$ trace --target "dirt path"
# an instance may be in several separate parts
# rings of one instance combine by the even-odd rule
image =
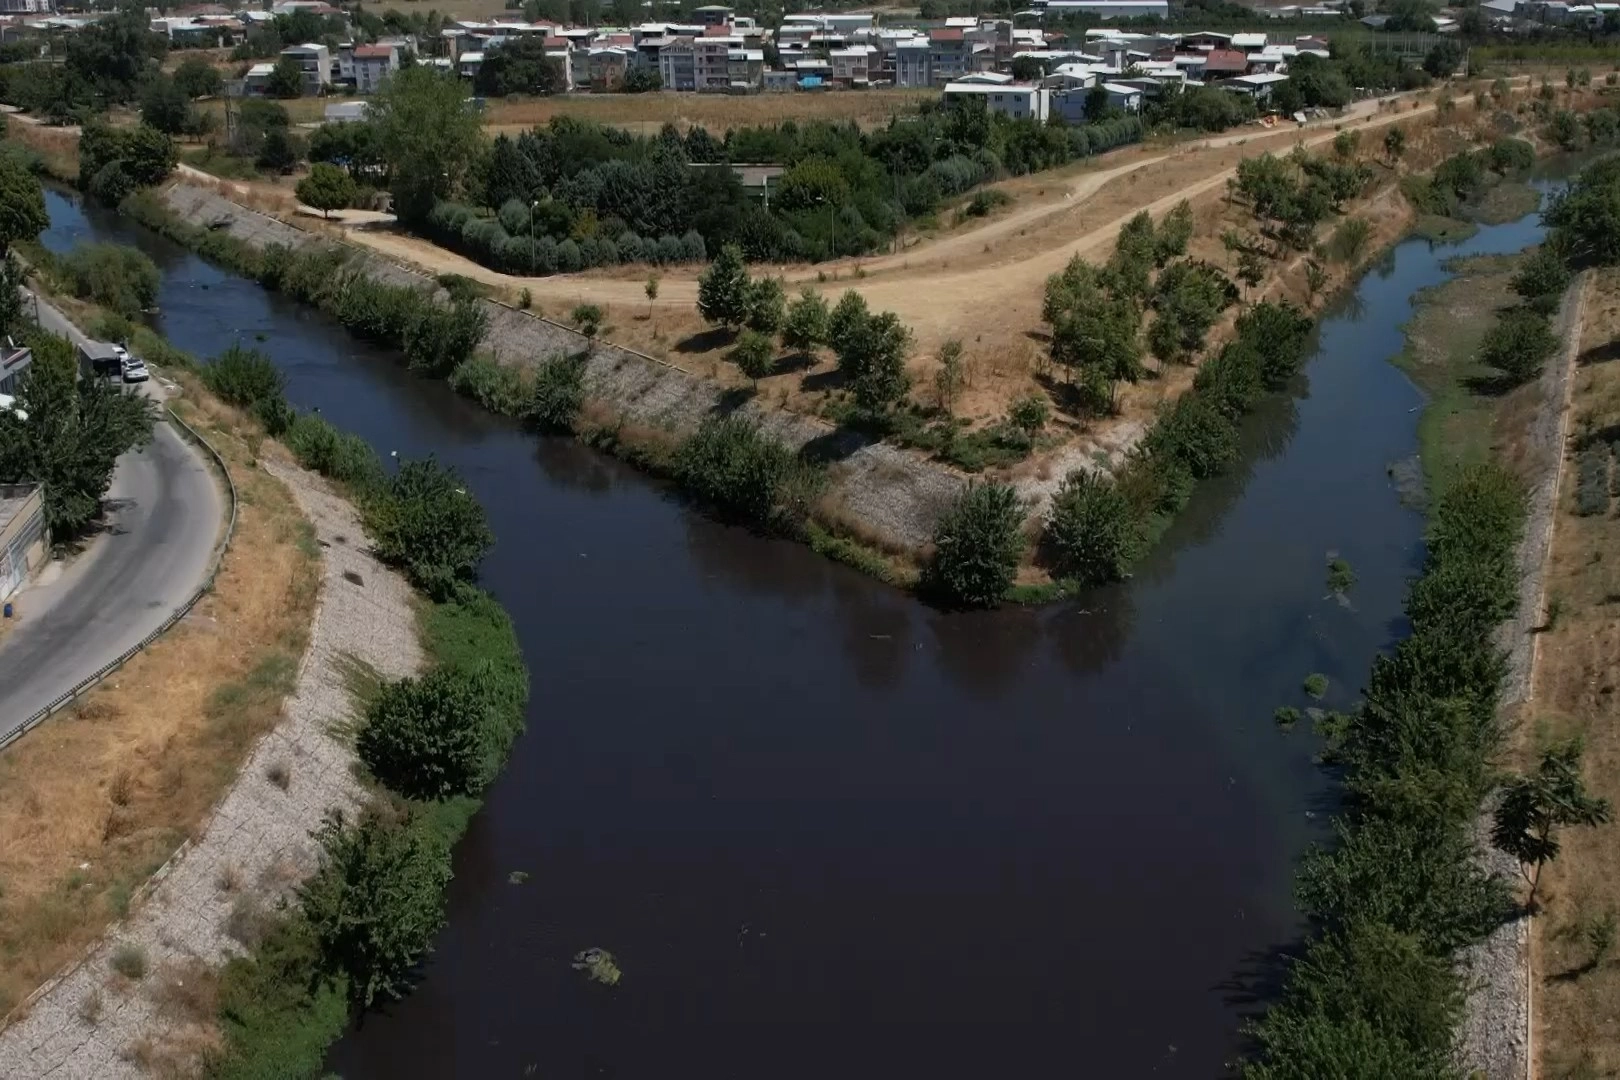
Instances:
[[[1378,99],[1360,103],[1345,117],[1311,127],[1264,134],[1245,132],[1206,140],[1194,148],[1132,160],[1101,171],[1084,173],[1057,195],[965,232],[956,233],[897,254],[842,264],[784,268],[784,276],[794,284],[835,276],[834,289],[855,288],[876,308],[894,311],[925,341],[977,333],[986,321],[1009,326],[1019,332],[1036,325],[1043,282],[1076,254],[1091,255],[1112,243],[1121,226],[1142,208],[1159,217],[1182,199],[1195,200],[1223,188],[1237,166],[1214,152],[1234,145],[1246,148],[1243,157],[1332,141],[1337,129],[1356,122],[1360,131],[1427,116],[1436,108],[1431,101],[1406,110],[1381,111]],[[538,278],[504,275],[417,238],[357,227],[346,231],[348,238],[394,259],[436,273],[454,273],[513,290],[528,289],[535,301],[567,304],[646,305],[642,281],[591,275],[558,275]],[[1169,193],[1088,226],[1082,217],[1092,201],[1101,205],[1115,182],[1134,183],[1141,172],[1172,164],[1188,176]],[[696,301],[696,270],[664,275],[657,306],[688,309]],[[1212,171],[1198,177],[1196,166],[1206,154]],[[964,268],[952,265],[966,261],[983,264]],[[1071,220],[1079,235],[1063,227]],[[862,277],[850,277],[858,264]]]

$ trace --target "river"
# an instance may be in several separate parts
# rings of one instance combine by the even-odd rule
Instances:
[[[1243,467],[1203,488],[1132,582],[1051,607],[946,616],[799,547],[708,522],[662,486],[567,439],[537,439],[420,379],[323,316],[230,275],[122,219],[50,192],[49,248],[93,238],[139,245],[164,271],[157,328],[182,349],[211,356],[237,340],[266,350],[287,374],[289,399],[401,456],[432,453],[460,470],[488,510],[497,539],[482,578],[512,613],[534,681],[527,732],[456,854],[448,921],[418,989],[336,1045],[327,1065],[345,1077],[965,1077],[1024,1075],[1212,1077],[1239,1048],[1237,1030],[1299,926],[1289,897],[1294,863],[1333,805],[1309,732],[1279,733],[1270,716],[1278,704],[1308,705],[1299,684],[1312,671],[1331,678],[1326,705],[1349,705],[1374,653],[1402,633],[1401,595],[1421,556],[1421,515],[1402,502],[1385,470],[1414,453],[1419,394],[1391,364],[1414,291],[1442,280],[1452,254],[1517,251],[1540,235],[1534,219],[1484,229],[1460,246],[1401,243],[1320,326],[1320,348],[1291,398],[1270,400],[1245,427]],[[586,984],[568,960],[591,945],[614,951],[625,975],[614,989]],[[1329,553],[1348,559],[1358,579],[1346,605],[1326,595]]]

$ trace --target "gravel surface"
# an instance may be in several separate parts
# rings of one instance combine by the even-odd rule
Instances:
[[[1520,596],[1516,615],[1499,629],[1499,643],[1508,655],[1508,672],[1502,692],[1502,712],[1510,717],[1531,695],[1537,637],[1535,631],[1543,616],[1546,562],[1550,547],[1567,430],[1571,376],[1579,349],[1587,277],[1580,275],[1566,294],[1557,329],[1565,348],[1548,364],[1541,381],[1542,402],[1530,434],[1531,460],[1535,463],[1536,479],[1530,491],[1525,535],[1519,550]],[[1528,918],[1520,918],[1503,926],[1463,955],[1474,982],[1459,1049],[1466,1069],[1483,1080],[1522,1080],[1530,1076],[1533,1060]],[[1512,881],[1520,873],[1516,862],[1490,846],[1488,814],[1476,825],[1483,862]]]
[[[0,1077],[97,1079],[146,1076],[137,1060],[151,1055],[184,1057],[202,1034],[190,1017],[178,1016],[160,1000],[165,976],[199,960],[215,966],[240,950],[225,928],[238,903],[272,905],[313,868],[316,852],[310,834],[330,808],[354,808],[363,793],[352,772],[353,752],[332,730],[351,717],[352,705],[344,674],[352,657],[393,678],[409,674],[422,667],[411,591],[402,578],[376,561],[364,547],[363,529],[352,507],[332,493],[323,480],[302,470],[265,463],[266,469],[289,485],[323,547],[322,590],[307,651],[281,722],[259,744],[195,842],[177,852],[133,904],[133,912],[81,961],[41,989],[0,1034]],[[134,982],[112,972],[114,951],[131,944],[145,952],[148,975]]]

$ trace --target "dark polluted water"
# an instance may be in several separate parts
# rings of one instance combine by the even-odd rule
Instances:
[[[692,1076],[754,1078],[1033,1075],[1207,1077],[1220,1074],[1280,948],[1299,932],[1289,893],[1294,863],[1333,805],[1308,731],[1280,734],[1270,717],[1277,704],[1306,705],[1299,684],[1312,671],[1331,678],[1327,706],[1350,703],[1374,653],[1402,633],[1401,594],[1421,555],[1421,516],[1402,504],[1385,470],[1414,453],[1419,394],[1392,365],[1415,290],[1443,281],[1449,255],[1515,251],[1539,238],[1534,219],[1488,229],[1449,249],[1402,243],[1327,320],[1296,398],[1268,401],[1245,428],[1243,466],[1204,488],[1131,583],[1043,609],[945,616],[800,548],[711,523],[629,468],[563,439],[538,440],[405,373],[392,356],[354,341],[332,321],[231,276],[127,222],[51,193],[50,248],[92,238],[140,245],[165,271],[158,328],[182,349],[211,356],[235,341],[265,349],[287,373],[290,399],[400,455],[432,454],[462,470],[498,535],[482,578],[514,616],[534,682],[527,732],[456,854],[447,925],[413,995],[370,1017],[331,1051],[327,1067],[347,1078]],[[587,983],[568,961],[588,946],[612,950],[624,974],[616,988]],[[1326,595],[1329,553],[1348,559],[1358,578],[1347,607]]]

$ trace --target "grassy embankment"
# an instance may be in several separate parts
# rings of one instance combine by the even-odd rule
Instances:
[[[317,594],[319,553],[308,524],[284,485],[255,466],[256,438],[237,416],[202,407],[207,395],[193,382],[185,381],[175,407],[223,458],[239,494],[236,531],[213,588],[193,614],[86,697],[0,754],[0,817],[10,823],[0,842],[0,1014],[10,1011],[42,982],[88,948],[109,922],[125,914],[133,894],[185,839],[195,837],[258,738],[275,725],[305,646]],[[96,327],[99,314],[74,300],[52,299],[83,325]]]

